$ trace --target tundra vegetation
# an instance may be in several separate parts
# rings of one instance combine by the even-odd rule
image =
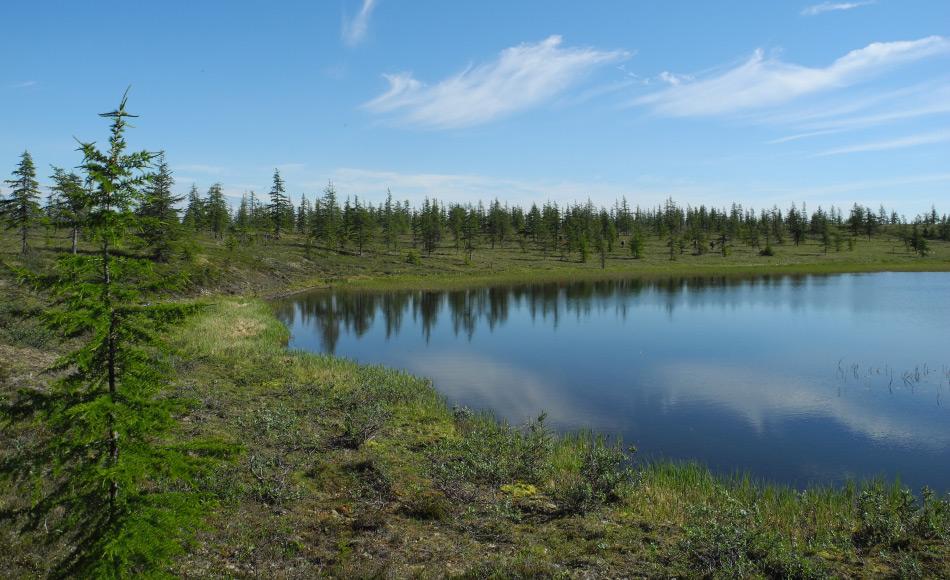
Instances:
[[[776,209],[683,207],[670,200],[657,207],[570,205],[445,204],[429,199],[416,208],[389,195],[379,204],[339,196],[333,184],[294,205],[277,170],[265,201],[250,191],[233,210],[220,183],[177,197],[171,168],[159,152],[128,151],[125,99],[105,117],[111,128],[103,147],[83,141],[76,173],[54,167],[44,189],[30,154],[20,157],[0,204],[6,230],[0,238],[0,404],[4,445],[0,451],[0,572],[5,576],[389,576],[524,577],[598,576],[919,577],[950,575],[950,498],[880,480],[798,490],[750,479],[713,475],[701,465],[639,462],[634,451],[603,433],[553,434],[542,411],[528,425],[508,425],[483,412],[450,407],[427,380],[394,370],[285,349],[289,334],[259,297],[315,285],[446,286],[524,279],[623,276],[950,269],[950,219],[934,210],[911,218],[863,206]]]

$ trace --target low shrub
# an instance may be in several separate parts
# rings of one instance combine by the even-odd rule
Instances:
[[[614,502],[619,499],[622,487],[633,480],[634,473],[631,467],[631,458],[620,442],[611,445],[603,437],[579,441],[581,448],[581,460],[577,471],[570,470],[562,473],[555,483],[554,496],[562,511],[569,513],[582,513],[597,505]]]
[[[441,441],[434,446],[430,453],[433,476],[442,489],[449,493],[459,491],[459,482],[487,485],[496,488],[502,484],[517,482],[540,484],[547,472],[552,446],[552,437],[546,426],[544,415],[520,429],[503,423],[499,423],[489,416],[474,416],[464,411],[456,411],[456,418],[461,437]]]
[[[910,490],[889,488],[878,482],[869,486],[862,491],[857,501],[858,527],[854,538],[857,545],[868,547],[880,545],[895,547],[906,544],[915,526],[915,518],[917,510],[916,501]]]
[[[421,258],[419,254],[416,250],[411,249],[406,252],[405,257],[405,263],[413,265],[420,265],[422,262]]]
[[[772,530],[764,529],[757,504],[746,505],[722,489],[711,502],[692,508],[680,548],[690,563],[700,575],[716,577],[755,577],[759,576],[805,580],[825,577],[827,572],[821,563],[800,553],[788,539]]]
[[[346,448],[355,449],[376,435],[389,419],[391,414],[384,402],[378,397],[373,389],[354,388],[335,395],[331,400],[331,407],[340,414],[339,431],[333,438],[332,443],[337,446]]]

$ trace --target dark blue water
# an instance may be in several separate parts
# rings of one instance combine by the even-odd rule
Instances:
[[[881,273],[856,275],[768,277],[749,279],[704,278],[562,283],[482,288],[458,291],[348,292],[313,291],[280,301],[279,314],[292,331],[291,347],[400,368],[430,378],[450,403],[491,410],[512,422],[522,422],[544,410],[557,430],[591,429],[617,435],[638,447],[642,456],[700,460],[719,473],[742,471],[765,479],[799,486],[875,476],[898,477],[907,485],[950,489],[950,273]]]

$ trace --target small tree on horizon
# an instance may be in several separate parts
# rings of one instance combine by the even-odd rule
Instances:
[[[157,168],[144,190],[144,196],[137,209],[139,220],[139,235],[152,250],[153,259],[160,262],[166,262],[170,259],[175,241],[180,238],[181,226],[177,204],[184,200],[184,196],[176,196],[173,192],[174,178],[162,152],[156,158]]]
[[[78,243],[82,227],[88,210],[89,196],[81,178],[74,173],[67,173],[62,168],[54,167],[54,172],[52,176],[53,184],[52,189],[56,191],[58,208],[57,215],[59,222],[70,230],[71,248],[71,254],[78,254]]]
[[[21,254],[25,254],[29,251],[28,238],[29,232],[42,214],[39,202],[40,196],[39,184],[36,178],[36,172],[33,160],[29,152],[25,150],[21,156],[21,161],[13,172],[13,178],[5,181],[11,188],[10,197],[6,199],[0,200],[0,216],[6,224],[8,229],[19,229],[21,241]]]
[[[268,206],[268,213],[271,221],[273,234],[275,239],[280,239],[287,218],[288,208],[292,207],[289,199],[286,194],[284,181],[280,175],[278,169],[275,169],[273,177],[273,184],[270,193],[270,203]]]

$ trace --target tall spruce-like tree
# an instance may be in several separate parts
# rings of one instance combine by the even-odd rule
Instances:
[[[381,223],[383,242],[385,246],[395,250],[397,245],[398,237],[398,218],[397,214],[398,206],[398,202],[396,202],[396,207],[394,207],[391,190],[387,188],[387,196],[384,205],[381,217]]]
[[[335,188],[332,182],[329,182],[324,190],[324,194],[320,202],[320,210],[317,215],[315,222],[316,237],[322,241],[327,249],[336,250],[341,245],[342,231],[342,217],[340,208],[337,201],[337,196]]]
[[[273,235],[275,239],[280,239],[282,233],[286,228],[288,213],[288,209],[292,209],[290,201],[286,194],[284,181],[280,175],[278,169],[274,169],[273,182],[270,194],[270,203],[268,206],[268,211],[271,222]]]
[[[206,213],[206,218],[209,230],[216,239],[222,239],[230,224],[230,214],[227,202],[224,197],[222,184],[218,183],[214,183],[209,189],[204,205]]]
[[[99,250],[92,254],[64,255],[58,260],[51,289],[57,305],[49,314],[51,324],[82,344],[59,360],[55,368],[66,374],[47,391],[27,390],[3,410],[9,418],[41,421],[44,430],[36,449],[26,449],[12,466],[20,469],[13,475],[34,498],[24,514],[26,529],[43,528],[47,539],[59,538],[68,550],[53,570],[56,576],[110,578],[157,574],[182,549],[182,538],[195,529],[204,505],[192,490],[195,475],[207,465],[207,454],[222,451],[218,446],[205,447],[174,441],[171,432],[180,403],[162,393],[166,380],[157,331],[186,313],[181,305],[158,305],[140,295],[139,288],[157,282],[149,261],[116,253],[139,223],[133,207],[141,202],[153,155],[145,151],[128,153],[124,135],[129,115],[124,96],[117,110],[101,115],[112,121],[108,147],[102,151],[92,142],[81,142],[82,169],[91,182],[86,231]]]
[[[174,178],[162,152],[156,159],[156,170],[152,176],[150,182],[144,189],[143,198],[136,211],[139,221],[139,235],[151,250],[153,259],[160,262],[167,262],[171,257],[174,244],[181,236],[181,226],[177,206],[185,197],[173,194]]]
[[[89,196],[81,178],[74,173],[68,173],[63,169],[55,167],[52,177],[53,183],[52,188],[57,192],[57,196],[59,208],[57,214],[60,225],[70,229],[71,253],[75,255],[78,251],[78,244],[82,226],[86,219],[89,201]]]
[[[349,229],[349,238],[356,244],[359,255],[363,255],[366,246],[371,243],[375,237],[377,225],[373,215],[365,205],[361,205],[358,198],[355,198],[352,210],[352,217]]]
[[[36,178],[36,172],[33,160],[29,152],[24,150],[19,164],[13,172],[13,178],[5,181],[11,189],[9,198],[0,200],[0,217],[9,229],[18,229],[21,241],[21,253],[25,254],[29,251],[28,238],[30,230],[35,226],[42,213],[39,202],[40,196],[39,184]]]
[[[187,204],[183,219],[183,224],[186,229],[194,232],[202,230],[206,225],[206,210],[204,202],[201,198],[196,184],[192,184],[191,188],[187,197]]]

